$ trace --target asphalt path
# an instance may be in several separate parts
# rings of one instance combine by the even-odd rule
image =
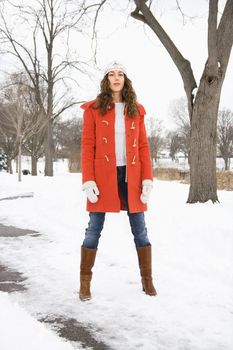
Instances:
[[[89,327],[85,326],[79,321],[73,318],[62,318],[58,315],[48,315],[42,319],[37,320],[46,323],[49,327],[61,337],[71,342],[75,347],[75,342],[78,342],[79,346],[82,345],[83,349],[104,350],[112,350],[106,344],[96,339],[94,335],[95,331],[95,327],[91,325],[92,331],[90,331]],[[10,268],[4,264],[1,260],[1,253],[0,256],[0,291],[11,293],[13,292],[26,293],[28,289],[26,283],[27,278],[19,271]],[[38,232],[26,229],[22,229],[15,227],[11,226],[7,226],[0,223],[0,246],[1,244],[1,238],[16,238],[20,236],[30,235],[35,238],[39,235]],[[100,332],[102,330],[97,330]]]

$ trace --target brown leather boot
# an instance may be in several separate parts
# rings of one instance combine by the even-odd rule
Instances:
[[[80,274],[80,287],[79,296],[80,300],[85,301],[91,299],[90,285],[92,277],[92,268],[94,265],[97,249],[91,249],[83,247],[81,247],[81,253]]]
[[[138,247],[137,250],[139,264],[143,291],[148,295],[153,296],[157,295],[157,293],[153,285],[152,277],[151,258],[151,245],[147,245],[149,246],[142,247]]]

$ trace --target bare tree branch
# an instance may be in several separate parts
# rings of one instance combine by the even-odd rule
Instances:
[[[183,23],[184,26],[186,24],[186,20],[187,18],[191,21],[192,21],[194,17],[190,16],[183,12],[185,11],[182,10],[182,6],[181,8],[179,0],[176,0],[176,4],[177,6],[176,11],[177,9],[180,13],[182,17]]]
[[[217,49],[217,24],[218,4],[218,0],[212,0],[210,1],[209,2],[209,7],[208,28],[208,67],[209,73],[212,77],[212,79],[216,79],[217,77],[218,67],[217,60],[218,62]]]
[[[223,76],[225,75],[225,74],[229,59],[233,43],[233,19],[232,21],[233,15],[233,0],[227,0],[217,31],[217,40],[218,56],[218,60],[220,63]]]
[[[74,106],[78,104],[84,103],[86,101],[73,101],[69,103],[68,103],[65,105],[59,110],[54,114],[54,119],[61,115],[62,113],[68,109],[69,109]]]
[[[136,7],[135,11],[130,14],[136,19],[140,20],[148,25],[152,29],[166,49],[170,55],[172,59],[180,73],[184,84],[184,88],[188,99],[188,104],[189,114],[191,115],[192,110],[193,106],[193,97],[192,92],[197,86],[193,73],[190,62],[182,56],[182,55],[171,39],[156,19],[153,15],[149,8],[146,6],[145,1],[141,0],[135,0]]]
[[[96,60],[97,44],[97,36],[96,27],[97,21],[99,14],[100,11],[103,6],[106,2],[108,0],[103,0],[99,5],[95,14],[93,26],[92,37],[92,45],[95,41],[94,56]]]

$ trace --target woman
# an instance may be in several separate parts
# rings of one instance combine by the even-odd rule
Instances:
[[[147,229],[145,224],[144,213],[147,209],[147,203],[153,184],[152,166],[144,122],[145,111],[143,106],[136,102],[136,96],[130,80],[127,76],[125,68],[120,63],[114,62],[109,65],[105,71],[100,87],[100,93],[95,100],[85,103],[81,106],[84,110],[84,115],[82,137],[82,190],[86,190],[87,200],[86,208],[89,213],[90,220],[85,231],[85,237],[81,249],[80,280],[80,288],[79,295],[81,300],[87,300],[91,298],[90,285],[92,274],[92,268],[94,264],[100,236],[104,223],[106,212],[118,212],[125,209],[127,212],[137,252],[141,276],[143,291],[148,295],[153,296],[157,294],[152,282],[151,259],[151,245],[147,235]]]

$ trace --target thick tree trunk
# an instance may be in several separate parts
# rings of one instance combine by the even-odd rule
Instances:
[[[217,122],[219,102],[221,90],[222,82],[220,77],[216,77],[211,81],[205,70],[201,80],[195,101],[191,118],[190,163],[191,163],[190,172],[190,189],[187,203],[204,202],[211,200],[214,202],[218,201],[217,192],[216,167],[216,151],[217,129]]]
[[[31,175],[33,176],[37,176],[37,158],[35,156],[31,156]]]
[[[20,182],[22,181],[22,177],[21,162],[21,153],[22,147],[22,143],[20,140],[19,144],[18,155],[18,181]]]
[[[15,159],[16,167],[16,173],[18,173],[18,157],[17,155]]]
[[[13,174],[12,160],[8,157],[7,158],[7,172],[11,174]]]
[[[225,167],[225,171],[228,171],[229,169],[228,163],[229,165],[228,157],[225,157],[224,159]]]
[[[50,119],[47,124],[46,127],[46,131],[44,144],[45,150],[45,176],[53,176],[53,121],[54,120]]]

